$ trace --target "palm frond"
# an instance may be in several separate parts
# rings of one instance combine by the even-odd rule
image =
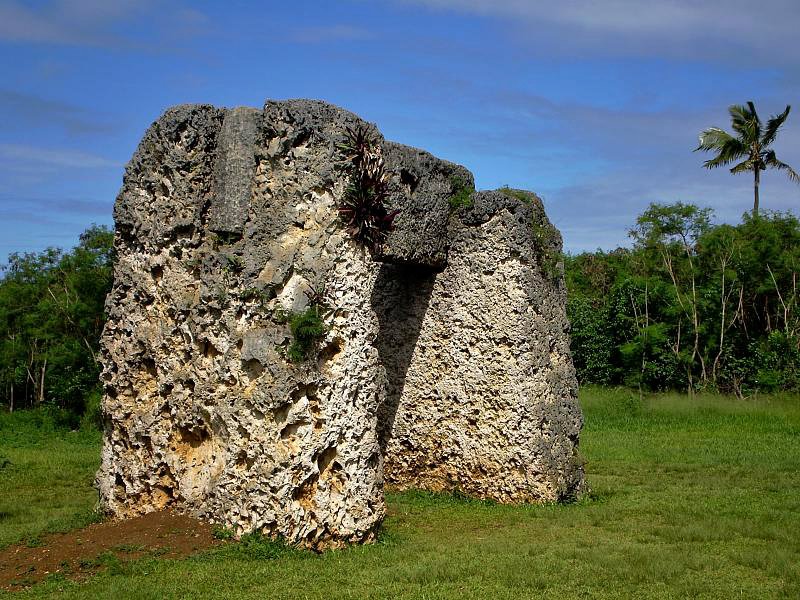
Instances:
[[[790,180],[796,183],[800,183],[800,175],[796,172],[787,164],[777,159],[774,151],[771,150],[766,152],[763,158],[764,163],[767,167],[786,172],[786,173]]]
[[[720,128],[714,127],[710,127],[699,134],[699,145],[694,151],[702,150],[707,151],[721,148],[723,144],[735,138]]]
[[[754,171],[755,167],[755,163],[752,159],[748,159],[731,168],[730,171],[733,174],[737,174],[745,172],[750,172]]]
[[[789,114],[791,109],[791,105],[787,105],[784,112],[770,118],[767,123],[761,142],[762,146],[766,147],[773,143],[777,135],[778,131],[785,121]]]
[[[761,123],[754,104],[752,101],[748,101],[747,103],[748,109],[749,107],[749,112],[753,119],[755,123],[760,124]]]
[[[733,128],[739,135],[740,139],[746,143],[758,140],[760,136],[760,120],[755,112],[755,108],[752,102],[748,102],[748,106],[736,105],[731,105],[728,110],[730,114]]]
[[[711,135],[715,143],[712,145],[703,145],[703,137],[701,134],[701,144],[699,149],[708,150],[716,150],[718,151],[716,156],[704,162],[703,166],[708,169],[720,167],[731,163],[743,157],[748,156],[749,152],[748,147],[739,140],[719,130]],[[725,135],[723,136],[716,132],[720,132]]]

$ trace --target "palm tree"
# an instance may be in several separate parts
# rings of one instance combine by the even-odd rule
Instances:
[[[775,151],[770,149],[780,128],[788,117],[791,107],[787,105],[785,111],[779,115],[770,117],[764,128],[755,109],[754,103],[750,101],[747,106],[733,105],[729,107],[733,128],[736,133],[736,137],[717,127],[708,128],[699,135],[699,146],[694,150],[717,151],[717,156],[703,163],[704,167],[710,169],[726,165],[744,159],[730,169],[731,173],[754,172],[754,195],[753,216],[757,218],[759,209],[759,194],[760,172],[768,168],[772,168],[785,171],[790,180],[800,184],[800,176],[788,165],[777,159]]]

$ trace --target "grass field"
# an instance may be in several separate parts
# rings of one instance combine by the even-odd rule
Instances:
[[[581,444],[592,494],[570,506],[510,507],[423,493],[389,494],[389,514],[380,544],[317,555],[253,540],[180,561],[149,558],[119,565],[81,584],[55,578],[13,595],[22,598],[60,594],[69,598],[492,598],[800,598],[800,398],[792,396],[740,400],[710,396],[655,395],[641,400],[629,391],[586,389],[580,395],[586,418]],[[89,520],[96,497],[90,485],[97,463],[98,434],[37,430],[32,423],[5,415],[0,422],[0,544],[35,539],[43,531],[78,525]]]
[[[46,413],[18,412],[12,414],[0,413],[0,548],[19,541],[35,543],[40,533],[66,530],[85,525],[95,520],[94,510],[98,494],[92,487],[93,476],[99,464],[100,433],[96,431],[70,431],[58,428]]]

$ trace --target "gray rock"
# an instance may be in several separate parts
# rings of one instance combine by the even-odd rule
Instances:
[[[472,206],[454,210],[448,205],[455,176],[471,186],[472,177],[467,170],[417,150],[386,142],[372,125],[393,175],[391,203],[403,211],[381,254],[374,257],[351,239],[338,222],[338,207],[349,180],[340,148],[345,128],[364,123],[353,114],[319,101],[267,102],[262,111],[194,105],[171,108],[148,130],[128,167],[115,209],[117,262],[102,345],[105,428],[102,463],[96,479],[103,507],[118,519],[171,506],[232,528],[238,534],[258,530],[316,550],[372,540],[384,515],[383,484],[455,490],[508,502],[550,501],[571,497],[581,490],[582,472],[576,452],[581,421],[566,331],[563,282],[558,271],[559,237],[533,194],[520,199],[497,192],[475,193]],[[289,362],[291,316],[312,308],[326,327],[301,362]]]
[[[387,206],[401,210],[394,222],[394,227],[377,259],[386,262],[442,268],[446,264],[449,241],[447,230],[450,212],[449,198],[456,192],[457,185],[474,188],[473,174],[463,167],[437,158],[425,151],[391,142],[384,142],[383,147],[387,168],[394,173],[392,191]]]
[[[448,265],[438,274],[386,268],[373,289],[373,306],[379,316],[380,330],[376,342],[388,379],[388,392],[379,412],[380,439],[384,454],[384,482],[401,489],[457,490],[476,497],[505,502],[559,501],[575,498],[583,488],[583,469],[576,447],[583,419],[577,401],[577,383],[569,349],[568,325],[565,312],[566,291],[558,264],[561,248],[561,237],[545,216],[540,199],[526,192],[526,201],[498,192],[480,192],[473,194],[473,207],[462,209],[450,219]]]
[[[225,234],[242,234],[244,225],[247,219],[256,164],[255,155],[261,111],[252,108],[241,107],[226,111],[218,141],[218,159],[215,166],[214,188],[209,215],[209,230]]]

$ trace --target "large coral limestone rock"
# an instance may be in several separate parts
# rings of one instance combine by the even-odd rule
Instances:
[[[377,129],[338,107],[311,101],[267,102],[263,110],[192,105],[173,107],[149,128],[129,165],[115,208],[117,264],[103,340],[105,438],[97,481],[103,507],[119,519],[172,506],[243,533],[258,530],[316,550],[372,540],[384,516],[383,485],[462,492],[503,502],[550,502],[574,497],[584,484],[577,449],[581,420],[568,344],[564,285],[556,264],[561,241],[534,194],[477,192],[471,206],[451,210],[449,196],[474,180],[465,168],[383,139]],[[370,126],[392,176],[389,206],[401,211],[383,248],[374,256],[351,239],[339,222],[337,207],[349,181],[342,148],[346,127]],[[304,361],[289,361],[292,334],[287,319],[312,307],[322,317],[326,330]]]

